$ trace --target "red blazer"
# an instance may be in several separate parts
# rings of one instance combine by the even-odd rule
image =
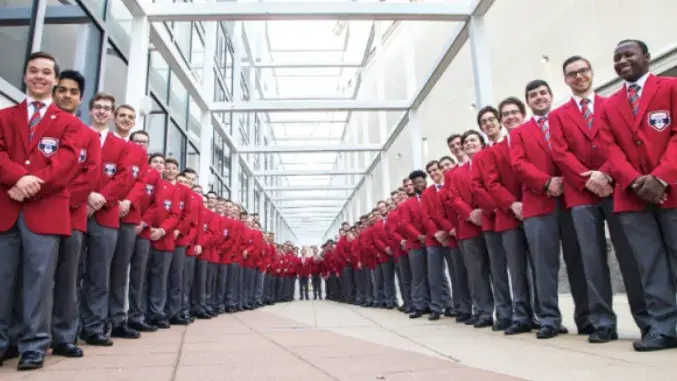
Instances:
[[[205,207],[204,209],[202,230],[203,230],[202,252],[198,258],[201,260],[211,263],[217,263],[220,259],[220,255],[215,247],[217,243],[224,239],[225,232],[221,228],[221,221],[222,217],[215,212]]]
[[[191,256],[196,256],[197,254],[195,251],[195,246],[200,245],[201,247],[204,237],[204,219],[205,209],[201,195],[193,192],[192,196],[193,200],[193,207],[195,211],[197,219],[195,225],[191,230],[189,234],[190,238],[190,243],[186,251],[186,255]]]
[[[521,225],[521,221],[516,218],[510,207],[515,201],[521,201],[522,195],[522,185],[517,179],[511,163],[510,155],[509,138],[505,138],[500,142],[495,144],[490,150],[492,159],[491,164],[486,167],[486,171],[482,171],[484,184],[489,193],[493,198],[497,206],[495,214],[495,231],[500,232],[506,231],[517,228]]]
[[[451,232],[455,228],[446,218],[446,214],[441,199],[441,194],[443,191],[443,185],[440,184],[439,191],[437,185],[434,184],[430,186],[422,193],[421,202],[422,222],[426,232],[426,246],[441,246],[441,243],[433,235],[438,231],[443,231],[447,233]]]
[[[129,157],[127,157],[127,142],[119,138],[115,137],[110,130],[107,135],[101,150],[102,160],[102,173],[95,191],[103,195],[107,202],[101,209],[94,214],[94,217],[101,226],[118,229],[120,225],[119,212],[119,201],[125,198],[130,189],[131,183],[131,174],[129,170]],[[167,232],[168,235],[172,232]]]
[[[306,277],[311,275],[311,273],[312,259],[306,258],[304,259],[299,257],[296,263],[296,272],[299,277]]]
[[[194,209],[195,201],[193,197],[194,193],[193,191],[184,185],[178,183],[174,186],[178,187],[180,200],[179,205],[181,212],[181,217],[175,229],[180,231],[180,234],[176,240],[176,245],[179,247],[187,247],[191,242],[190,231],[197,225],[197,209]]]
[[[391,242],[388,236],[383,218],[380,218],[373,226],[374,233],[374,237],[373,242],[376,247],[377,251],[377,264],[387,263],[389,255],[386,253],[386,249],[390,247],[392,252]]]
[[[154,211],[151,226],[156,228],[160,228],[164,230],[165,234],[162,238],[156,241],[152,241],[153,248],[159,251],[172,252],[175,250],[175,241],[172,233],[180,217],[179,198],[179,193],[175,186],[163,179],[160,192],[162,202],[154,205]]]
[[[135,143],[131,142],[127,142],[127,160],[130,185],[131,189],[123,199],[129,200],[131,204],[129,212],[121,221],[121,223],[138,225],[141,221],[142,211],[142,205],[150,196],[145,188],[149,181],[146,177],[149,173],[153,173],[150,180],[156,179],[160,176],[156,170],[148,171],[147,155],[145,150]]]
[[[568,207],[597,204],[600,200],[598,196],[588,191],[585,187],[587,177],[581,176],[581,173],[591,170],[598,170],[610,174],[609,163],[602,151],[598,136],[600,121],[599,115],[605,98],[595,95],[593,109],[593,123],[591,128],[587,127],[583,114],[573,98],[568,102],[550,113],[548,117],[550,130],[553,158],[561,171],[564,179],[564,193]]]
[[[390,238],[390,246],[393,251],[394,260],[398,260],[402,256],[407,255],[407,252],[401,248],[401,241],[405,239],[402,236],[398,231],[398,227],[400,223],[401,214],[401,210],[399,206],[393,210],[388,213],[385,224],[386,235]]]
[[[611,175],[616,181],[614,208],[615,212],[639,211],[644,209],[646,205],[634,192],[628,189],[634,180],[641,175],[650,174],[668,183],[666,191],[668,198],[660,207],[667,208],[677,208],[677,193],[674,189],[677,185],[677,124],[671,119],[677,115],[677,79],[649,75],[641,92],[639,113],[635,119],[632,114],[625,86],[609,98],[604,104],[601,111],[601,140],[610,164]]]
[[[101,157],[101,149],[98,137],[90,128],[83,124],[80,125],[78,133],[79,143],[80,149],[78,159],[78,165],[74,167],[76,172],[74,176],[67,186],[70,196],[70,207],[71,225],[72,229],[77,231],[86,232],[87,222],[87,204],[89,195],[95,188],[98,183],[100,175]]]
[[[485,147],[473,157],[471,168],[472,183],[471,184],[474,204],[482,209],[482,227],[483,231],[493,231],[495,228],[495,214],[497,206],[492,196],[487,192],[484,180],[484,173],[488,171],[493,164],[493,159],[491,153],[491,147]]]
[[[17,105],[0,110],[0,212],[0,232],[5,232],[14,227],[21,212],[28,228],[34,233],[45,234],[71,235],[69,195],[66,186],[71,179],[70,175],[77,164],[80,150],[78,143],[78,134],[81,123],[75,116],[60,110],[52,104],[47,109],[43,118],[37,125],[33,139],[29,143],[28,130],[28,113],[25,101]],[[25,175],[33,175],[45,181],[40,191],[36,196],[19,204],[10,198],[7,192]]]
[[[562,175],[552,158],[551,151],[540,128],[533,117],[523,124],[510,132],[510,150],[511,160],[517,179],[522,183],[523,207],[523,214],[524,218],[540,216],[551,213],[555,210],[556,200],[547,195],[546,183],[552,177]]]
[[[407,240],[405,247],[406,250],[415,249],[419,249],[423,247],[417,236],[425,235],[425,229],[423,225],[421,209],[420,203],[418,197],[414,196],[405,201],[400,205],[401,211],[401,222],[398,227],[400,232]]]
[[[457,216],[457,220],[456,239],[461,240],[470,239],[480,236],[482,232],[482,228],[474,224],[469,221],[470,214],[475,207],[473,200],[472,179],[470,163],[460,166],[455,170],[450,172],[450,178],[445,180],[449,197],[449,201]]]

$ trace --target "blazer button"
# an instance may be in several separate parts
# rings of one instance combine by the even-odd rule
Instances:
[[[640,146],[642,144],[641,140],[636,140],[636,142],[635,142],[637,146]]]
[[[593,151],[594,150],[598,149],[597,148],[597,147],[594,143],[592,146]]]
[[[30,160],[26,160],[25,163],[25,165],[30,165],[31,164]]]

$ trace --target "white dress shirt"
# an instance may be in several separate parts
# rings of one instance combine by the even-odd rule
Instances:
[[[32,103],[36,100],[27,95],[25,102],[26,100],[27,108],[27,119],[29,123],[31,119],[36,110],[35,111],[35,107]],[[43,107],[39,110],[41,119],[42,117],[43,119],[48,108],[52,103],[52,98],[47,99],[39,101],[43,103]]]

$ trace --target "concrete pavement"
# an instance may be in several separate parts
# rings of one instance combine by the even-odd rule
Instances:
[[[609,379],[620,380],[674,380],[677,373],[677,350],[643,354],[632,352],[631,341],[637,335],[622,295],[616,297],[622,340],[602,345],[589,345],[583,337],[572,334],[545,341],[535,339],[533,335],[511,337],[454,323],[450,318],[431,323],[425,319],[411,320],[396,311],[369,309],[323,301],[298,301],[198,322],[188,327],[173,327],[169,330],[145,335],[140,340],[117,340],[111,348],[84,347],[87,355],[81,359],[63,359],[49,356],[45,369],[31,373],[20,373],[15,370],[16,360],[7,362],[0,370],[0,381],[29,380],[164,381],[297,380],[390,380],[433,380],[492,381],[515,380],[576,381]],[[571,299],[563,295],[561,303],[564,316],[572,316]],[[569,329],[574,328],[573,322],[567,321]]]

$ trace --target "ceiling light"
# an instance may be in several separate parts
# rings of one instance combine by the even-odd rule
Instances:
[[[550,59],[548,55],[542,55],[541,60],[541,61],[543,64],[547,64],[548,63]]]
[[[474,110],[476,109],[476,105],[475,103],[471,103],[469,106],[470,110]]]

